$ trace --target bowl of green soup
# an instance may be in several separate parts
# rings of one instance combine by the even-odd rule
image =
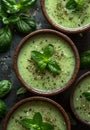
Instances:
[[[42,29],[44,30],[39,30],[34,32],[30,34],[25,37],[24,38],[17,47],[15,52],[14,59],[14,66],[16,75],[23,86],[29,91],[35,94],[37,94],[47,96],[51,96],[62,92],[65,90],[72,84],[76,77],[78,73],[79,67],[79,55],[76,47],[70,38],[69,38],[65,35],[59,32],[52,30],[46,29]]]
[[[72,33],[70,34],[78,33],[88,30],[90,30],[90,0],[41,0],[41,6],[43,13],[45,17],[52,26],[58,30],[65,33]]]
[[[42,97],[38,96],[40,97],[34,96],[36,97],[32,97],[24,99],[15,104],[15,106],[11,108],[11,109],[6,116],[3,123],[3,130],[28,130],[26,129],[35,130],[71,130],[70,121],[68,117],[68,116],[65,111],[60,104],[59,104],[52,100],[48,98]]]
[[[74,114],[79,121],[89,126],[90,126],[90,71],[88,72],[87,72],[84,74],[77,80],[72,92],[70,100],[71,108]]]

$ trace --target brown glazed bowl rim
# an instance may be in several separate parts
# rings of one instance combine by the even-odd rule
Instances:
[[[32,96],[34,97],[30,97],[22,100],[18,102],[10,109],[5,118],[3,122],[2,129],[3,130],[7,130],[7,128],[8,122],[11,116],[16,110],[18,108],[25,103],[32,101],[42,101],[47,102],[51,104],[57,108],[59,110],[63,117],[66,123],[67,130],[71,130],[71,125],[70,120],[66,112],[62,106],[58,103],[51,99],[45,97],[39,96]]]
[[[77,88],[79,83],[82,81],[83,81],[83,79],[89,76],[90,76],[90,71],[89,71],[85,73],[80,76],[77,80],[72,90],[70,98],[70,106],[73,113],[77,119],[78,120],[82,123],[86,125],[90,126],[90,123],[87,122],[82,119],[81,118],[77,113],[74,107],[73,99],[74,97],[74,93],[76,89]]]
[[[57,24],[51,19],[46,10],[45,5],[45,0],[40,0],[41,8],[44,15],[47,20],[53,27],[59,31],[63,32],[64,33],[73,34],[80,33],[86,31],[90,29],[90,24],[85,25],[85,26],[72,29],[73,28],[69,28],[62,26],[61,26]]]
[[[50,96],[55,95],[61,92],[62,92],[68,88],[74,81],[78,73],[80,64],[80,60],[77,48],[76,47],[71,39],[65,35],[57,31],[49,29],[40,29],[42,30],[33,31],[35,32],[28,34],[30,35],[25,36],[18,45],[15,51],[14,58],[14,69],[17,77],[23,86],[29,91],[35,94],[38,94],[44,96]],[[34,88],[27,85],[22,78],[19,73],[17,65],[17,61],[19,53],[19,52],[22,47],[26,42],[26,41],[32,37],[33,36],[35,36],[39,34],[43,34],[45,33],[50,33],[48,34],[52,33],[51,34],[59,36],[61,38],[67,42],[72,49],[74,53],[75,57],[75,65],[74,72],[71,77],[71,78],[65,86],[61,88],[57,89],[53,91],[45,92],[38,90],[34,89]]]

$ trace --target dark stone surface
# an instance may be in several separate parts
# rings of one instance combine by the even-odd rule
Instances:
[[[0,53],[0,80],[7,79],[11,81],[12,83],[12,89],[10,93],[3,99],[6,103],[8,107],[8,110],[17,102],[21,100],[22,99],[32,96],[36,96],[28,92],[26,94],[17,96],[16,93],[18,89],[22,86],[20,82],[18,80],[14,72],[13,63],[13,58],[15,50],[15,49],[24,36],[25,35],[18,34],[20,33],[15,32],[13,38],[12,44],[10,48],[7,52],[3,53]],[[80,53],[85,50],[86,50],[90,49],[90,31],[88,31],[82,34],[67,35],[73,40],[73,41],[77,47],[77,48],[79,52]],[[37,23],[37,30],[40,29],[44,29],[49,28],[53,29],[44,17],[41,10],[39,0],[34,8],[31,13],[35,18]],[[48,97],[54,100],[63,106],[64,110],[65,109],[67,113],[68,112],[72,114],[70,108],[69,101],[70,97],[70,93],[72,89],[73,85],[69,88],[69,89],[62,93],[52,97]],[[72,126],[72,130],[90,130],[90,128],[85,126],[76,120],[77,122],[78,123],[74,126]],[[89,70],[80,70],[78,75],[77,78],[82,74],[88,71]],[[1,126],[2,126],[3,119],[1,120],[0,121],[0,130],[2,130]],[[74,119],[76,118],[72,115],[72,116]]]

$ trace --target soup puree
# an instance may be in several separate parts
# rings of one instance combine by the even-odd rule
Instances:
[[[71,47],[67,43],[67,42],[63,40],[58,36],[52,34],[46,33],[42,34],[38,34],[37,36],[34,36],[27,41],[22,48],[19,53],[18,60],[18,69],[21,76],[24,80],[27,85],[41,91],[48,92],[46,91],[51,91],[64,87],[65,84],[69,81],[71,77],[74,72],[75,64],[75,56],[73,51]],[[52,57],[53,60],[57,60],[56,61],[60,67],[61,68],[61,72],[60,73],[56,75],[46,69],[44,71],[38,72],[36,71],[36,67],[35,63],[31,58],[31,51],[35,50],[38,51],[42,51],[42,49],[46,47],[48,44],[52,44],[54,47],[54,53]]]
[[[60,112],[58,108],[57,108],[53,105],[47,102],[43,101],[32,101],[28,102],[22,105],[13,113],[8,122],[7,129],[8,130],[25,130],[27,129],[23,128],[19,122],[21,119],[26,118],[32,119],[34,114],[36,113],[34,112],[40,112],[40,113],[42,116],[43,121],[46,122],[50,123],[50,124],[54,125],[54,130],[67,130],[67,129],[64,117],[63,116]]]
[[[81,119],[82,119],[87,122],[90,122],[90,101],[86,100],[86,98],[81,94],[84,92],[90,91],[90,76],[86,77],[85,79],[82,79],[84,80],[80,82],[77,87],[75,91],[73,97],[74,97],[73,101],[74,99],[74,106],[75,110]]]
[[[84,0],[85,2],[82,8],[83,9],[76,12],[72,12],[71,10],[66,9],[66,7],[65,7],[68,0],[45,0],[45,5],[46,11],[49,16],[53,22],[54,21],[59,27],[59,25],[66,28],[70,28],[72,29],[85,26],[85,25],[89,25],[90,23],[90,0]]]

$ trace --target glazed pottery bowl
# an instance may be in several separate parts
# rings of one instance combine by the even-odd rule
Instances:
[[[65,35],[59,32],[52,30],[46,29],[42,29],[44,30],[39,30],[34,32],[30,34],[25,37],[24,38],[17,47],[15,52],[14,59],[14,66],[16,74],[19,80],[22,84],[27,90],[36,94],[49,96],[57,94],[62,92],[65,90],[72,84],[76,77],[79,69],[79,55],[77,49],[72,41]],[[32,55],[32,52],[35,52],[36,54],[36,50],[38,54],[39,52],[41,57],[37,58],[40,62],[37,64],[33,59],[31,55]],[[47,68],[42,69],[43,65],[41,60],[42,58],[41,54],[45,54],[43,59],[46,66],[45,67]],[[59,65],[59,72],[57,73],[53,73],[54,70],[54,72],[57,70]],[[49,48],[48,51],[49,51],[47,54],[47,49],[44,48]],[[56,64],[57,61],[58,67]],[[45,52],[45,53],[42,52],[46,51]],[[35,57],[34,58],[36,61]],[[39,70],[38,68],[39,66]]]
[[[27,121],[26,120],[30,121],[29,120],[29,119],[33,119],[34,114],[36,116],[36,113],[38,113],[36,118],[35,116],[35,122],[33,123],[40,121],[41,121],[40,114],[42,118],[42,122],[46,122],[52,125],[54,129],[55,130],[61,129],[64,130],[71,130],[70,123],[69,119],[65,111],[59,104],[52,100],[48,98],[43,97],[39,97],[35,96],[37,97],[32,97],[24,99],[17,103],[16,104],[12,109],[11,107],[11,109],[6,116],[4,121],[3,124],[3,130],[25,130],[25,129],[21,123],[20,124],[21,120]],[[25,124],[25,123],[26,122],[22,123]]]
[[[66,8],[66,5],[68,4],[65,4],[69,1],[66,0],[67,1],[63,0],[41,0],[41,8],[45,17],[52,26],[56,29],[60,31],[65,33],[69,33],[73,34],[82,32],[88,30],[90,30],[90,10],[89,12],[90,8],[90,0],[86,1],[85,2],[80,10],[76,11],[67,9],[68,7]],[[69,6],[71,4],[70,1],[68,5]]]
[[[79,121],[85,124],[90,126],[90,71],[84,74],[77,80],[72,92],[71,96],[70,101],[71,108],[74,114]]]

